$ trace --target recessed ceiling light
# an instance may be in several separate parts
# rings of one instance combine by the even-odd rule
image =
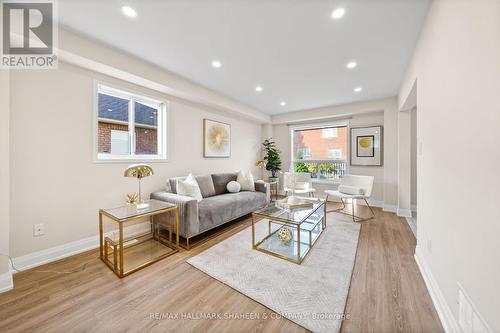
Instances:
[[[356,87],[355,89],[354,87],[354,92],[358,93],[362,91],[362,88],[360,87]]]
[[[352,69],[356,67],[357,67],[357,62],[353,61],[349,62],[348,62],[346,66],[348,69]]]
[[[262,92],[263,90],[264,89],[260,86],[256,86],[255,91],[258,92]]]
[[[343,8],[338,8],[334,10],[331,15],[332,18],[337,20],[341,18],[345,15],[345,9]]]
[[[132,18],[137,16],[137,12],[132,8],[128,6],[122,6],[121,9],[124,15],[129,16],[127,17],[132,17]]]
[[[221,66],[221,62],[217,60],[213,60],[211,64],[212,66],[212,67],[216,68],[220,68]]]
[[[280,101],[280,106],[285,106],[288,104],[284,101],[282,101],[281,103]]]

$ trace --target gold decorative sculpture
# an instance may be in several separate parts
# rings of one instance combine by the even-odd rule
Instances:
[[[255,165],[259,168],[265,168],[266,166],[266,164],[264,160],[258,160]]]
[[[124,172],[124,177],[130,177],[137,178],[139,182],[139,190],[137,209],[142,209],[146,208],[150,205],[146,203],[145,204],[142,198],[141,187],[141,179],[150,176],[154,174],[152,167],[146,164],[133,164],[128,167]]]
[[[126,194],[126,203],[129,204],[137,204],[138,200],[138,194],[136,193],[128,193],[130,194]]]
[[[279,231],[278,232],[278,239],[284,244],[288,245],[292,239],[293,237],[293,235],[292,230],[286,227],[281,227]]]

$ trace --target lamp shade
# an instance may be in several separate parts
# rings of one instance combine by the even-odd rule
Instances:
[[[127,177],[131,177],[140,179],[143,178],[150,176],[154,174],[152,167],[146,164],[134,164],[127,167],[127,168],[124,172],[124,176]]]

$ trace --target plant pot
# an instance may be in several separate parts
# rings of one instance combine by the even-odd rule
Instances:
[[[279,179],[279,177],[269,177],[269,182],[277,182]]]

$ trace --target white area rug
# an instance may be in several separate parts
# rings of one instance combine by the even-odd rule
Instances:
[[[333,216],[329,213],[327,227],[301,265],[292,263],[252,249],[251,242],[251,227],[246,229],[188,260],[190,264],[227,285],[313,332],[339,332],[342,321],[356,254],[360,225],[350,222],[332,221]],[[256,224],[256,240],[260,239],[267,234],[267,220],[262,220]]]

